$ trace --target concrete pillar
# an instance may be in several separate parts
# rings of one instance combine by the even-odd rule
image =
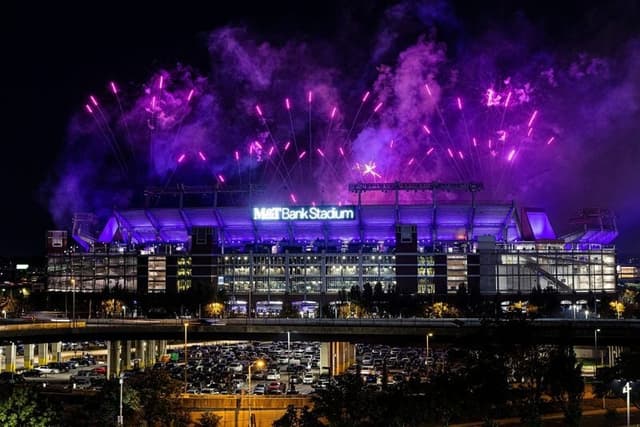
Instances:
[[[4,371],[9,372],[16,372],[16,346],[13,342],[11,344],[3,346],[3,350],[4,358],[5,362]]]
[[[107,341],[107,378],[111,378],[118,377],[120,373],[121,369],[121,341]]]
[[[155,364],[156,360],[156,341],[154,340],[147,340],[146,362],[145,364],[147,367],[151,367]]]
[[[351,365],[355,363],[355,346],[348,342],[322,342],[320,349],[320,373],[328,373],[332,376],[340,375],[346,371]]]
[[[157,342],[158,346],[158,353],[159,357],[161,357],[167,353],[167,341],[165,340],[160,340]]]
[[[136,359],[138,359],[138,366],[140,369],[144,369],[147,365],[145,362],[147,361],[147,358],[145,350],[145,342],[141,340],[136,340]]]
[[[122,369],[124,370],[128,370],[132,368],[131,360],[131,356],[132,344],[130,340],[126,340],[125,342],[124,340],[124,348],[123,350],[124,354],[123,361],[123,365]]]
[[[27,370],[33,369],[34,365],[33,361],[35,352],[34,350],[35,346],[34,344],[24,344],[24,354],[23,358],[24,360],[23,365],[24,363],[24,369]]]
[[[56,362],[62,362],[62,342],[55,342],[50,344],[51,348],[51,361]]]
[[[48,343],[39,343],[37,349],[38,347],[38,366],[42,366],[46,365],[49,361],[49,347]]]
[[[329,374],[331,371],[331,349],[330,342],[322,342],[320,346],[320,358],[319,365],[321,374]]]

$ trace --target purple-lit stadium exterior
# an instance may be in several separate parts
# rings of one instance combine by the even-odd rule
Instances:
[[[287,293],[311,299],[370,283],[381,283],[385,290],[396,288],[407,294],[444,294],[456,292],[460,284],[478,287],[483,295],[527,293],[534,288],[552,288],[562,293],[613,292],[616,284],[614,240],[617,234],[615,223],[605,225],[599,212],[586,212],[580,231],[564,237],[557,236],[544,210],[517,207],[515,203],[475,202],[475,189],[466,184],[436,184],[470,192],[472,197],[470,202],[436,201],[435,191],[430,202],[398,203],[399,191],[434,191],[433,183],[391,183],[349,188],[358,194],[358,203],[351,206],[290,206],[262,205],[241,207],[151,208],[114,211],[98,234],[90,233],[91,216],[75,216],[73,238],[82,247],[77,250],[66,248],[64,232],[50,232],[48,290],[57,291],[100,292],[105,288],[120,287],[132,292],[147,293],[179,292],[188,289],[195,280],[224,287],[234,297],[252,297],[258,301]],[[361,203],[361,192],[370,190],[396,192],[396,203],[370,205]],[[599,226],[593,227],[588,217],[599,214]]]

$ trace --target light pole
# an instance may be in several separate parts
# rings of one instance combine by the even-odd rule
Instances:
[[[72,324],[75,328],[75,317],[76,319],[75,310],[75,279],[73,278],[71,278],[72,292]]]
[[[184,368],[184,393],[187,393],[188,385],[187,377],[188,359],[188,350],[187,345],[188,341],[187,336],[187,332],[189,324],[186,320],[183,325],[184,327],[184,363],[185,361]]]
[[[265,365],[265,360],[259,359],[252,362],[248,365],[248,394],[252,394],[252,366],[255,365],[257,369],[262,369]],[[248,423],[249,427],[252,427],[252,396],[250,396],[248,401],[248,405],[249,421]]]
[[[631,387],[630,382],[627,382],[624,387],[622,392],[626,394],[626,398],[627,418],[627,424],[626,422],[627,427],[631,426],[630,425],[630,399]]]
[[[600,329],[598,328],[594,330],[594,341],[595,355],[595,359],[596,369],[598,365],[599,354],[598,356],[598,334],[600,331]]]
[[[123,385],[124,379],[122,373],[119,378],[120,391],[119,402],[119,415],[117,418],[117,424],[118,426],[122,426],[124,425],[123,418]]]
[[[430,364],[429,363],[429,338],[433,336],[433,333],[430,332],[426,334],[426,365],[427,379],[429,375]]]

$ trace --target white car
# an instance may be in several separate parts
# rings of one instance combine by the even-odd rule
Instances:
[[[52,368],[48,366],[39,366],[35,368],[36,370],[40,371],[41,374],[56,374],[60,373],[60,370],[56,368]]]
[[[267,375],[266,379],[269,381],[276,381],[280,380],[280,373],[277,371],[272,370],[268,372]]]
[[[303,384],[313,384],[314,380],[314,375],[310,373],[308,373],[304,375],[302,380]]]

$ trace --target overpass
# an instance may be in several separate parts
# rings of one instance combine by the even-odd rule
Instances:
[[[96,340],[139,340],[150,339],[183,341],[185,332],[184,322],[188,322],[187,332],[189,341],[244,340],[250,341],[269,340],[284,340],[290,332],[292,340],[329,341],[341,341],[355,343],[386,343],[396,345],[408,345],[423,344],[427,333],[434,333],[438,338],[438,342],[464,345],[481,343],[487,340],[521,343],[591,345],[594,341],[594,333],[599,328],[598,341],[603,345],[623,345],[635,344],[640,333],[640,320],[614,319],[583,320],[569,319],[501,320],[470,318],[427,319],[422,318],[400,319],[290,319],[267,318],[263,319],[222,319],[210,321],[193,319],[188,320],[174,319],[145,320],[123,319],[95,319],[64,323],[28,323],[0,325],[0,344],[18,341],[29,343],[64,341],[70,342]]]

